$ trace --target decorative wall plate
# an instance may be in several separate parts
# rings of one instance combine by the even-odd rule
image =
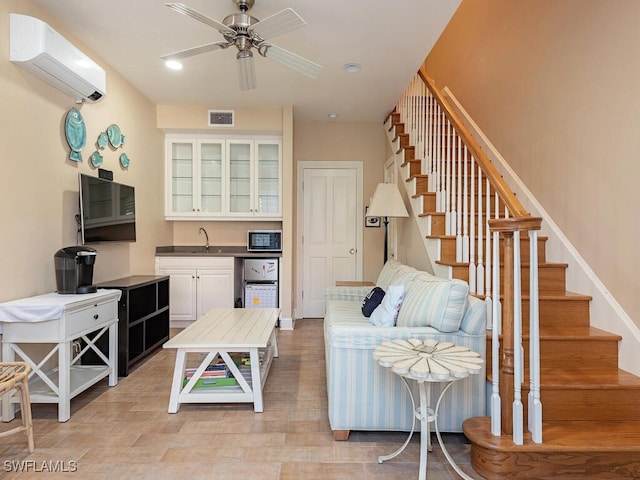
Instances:
[[[127,168],[128,167],[130,163],[130,159],[128,157],[126,153],[122,153],[119,158],[121,166],[125,168]]]
[[[72,108],[67,114],[65,121],[65,136],[68,144],[71,150],[69,156],[70,159],[78,162],[82,161],[81,151],[84,147],[86,143],[86,127],[82,116],[79,110]]]
[[[111,124],[107,129],[107,133],[110,144],[115,148],[118,148],[124,144],[125,138],[117,124]]]
[[[91,154],[90,159],[91,164],[93,167],[97,167],[101,165],[103,162],[103,157],[100,153],[100,152],[96,150]]]
[[[108,137],[106,133],[104,132],[100,132],[100,133],[97,140],[97,144],[98,148],[103,149],[107,146],[108,142]]]

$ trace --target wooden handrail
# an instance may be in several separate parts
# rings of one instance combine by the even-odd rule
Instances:
[[[493,188],[494,188],[512,216],[518,218],[531,216],[529,214],[503,180],[501,176],[464,124],[461,122],[451,106],[442,96],[438,91],[434,82],[426,73],[422,67],[417,73],[431,92],[449,120],[455,128],[462,140],[474,157]]]

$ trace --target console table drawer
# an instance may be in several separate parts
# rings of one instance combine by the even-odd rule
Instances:
[[[107,324],[110,321],[117,317],[115,302],[109,302],[107,303],[97,304],[87,308],[70,313],[63,325],[61,322],[61,327],[66,329],[66,332],[61,332],[62,337],[75,337],[87,333]]]

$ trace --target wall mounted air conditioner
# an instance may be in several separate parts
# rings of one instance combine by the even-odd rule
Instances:
[[[95,102],[99,101],[106,94],[106,74],[104,70],[56,31],[44,22],[36,18],[20,14],[10,13],[10,60],[75,98],[76,102],[80,103],[84,101]]]

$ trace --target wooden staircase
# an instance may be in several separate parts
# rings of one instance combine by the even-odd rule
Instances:
[[[565,280],[567,264],[547,262],[545,251],[546,238],[538,237],[541,395],[543,415],[543,443],[534,443],[526,432],[523,445],[515,445],[511,435],[494,436],[491,432],[490,417],[469,418],[464,424],[464,432],[471,443],[472,467],[486,479],[536,479],[555,478],[578,479],[640,479],[640,378],[618,368],[618,348],[619,336],[590,326],[589,305],[591,297],[566,291]],[[439,242],[440,255],[436,263],[449,271],[452,277],[468,280],[468,264],[456,262],[455,236],[445,235],[443,213],[435,211],[435,194],[427,191],[427,176],[420,171],[421,165],[398,114],[393,112],[387,122],[403,168],[413,187],[413,198],[422,198],[420,216],[431,222],[427,242]],[[528,242],[524,241],[521,253],[523,288],[523,344],[528,344]],[[528,351],[525,347],[525,373],[522,391],[526,427],[527,397],[529,388]],[[487,351],[488,383],[491,390],[491,332],[489,332]]]

